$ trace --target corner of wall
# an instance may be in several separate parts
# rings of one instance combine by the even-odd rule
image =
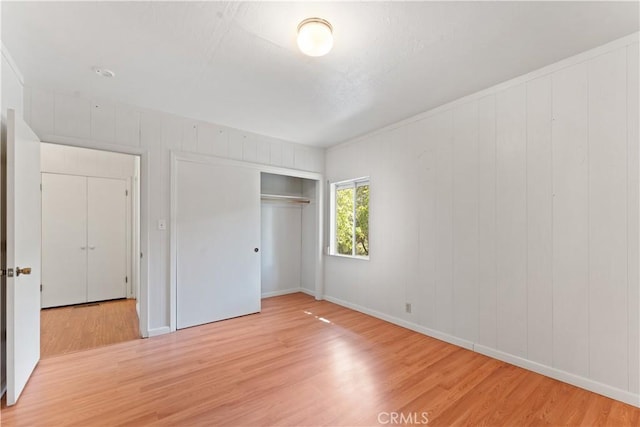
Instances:
[[[2,95],[1,99],[2,111],[4,117],[6,109],[11,108],[15,110],[19,116],[23,117],[24,93],[24,78],[8,50],[3,43],[1,47],[2,73]]]

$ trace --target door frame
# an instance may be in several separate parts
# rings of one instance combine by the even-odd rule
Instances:
[[[187,162],[214,165],[235,166],[254,169],[259,172],[302,178],[316,181],[316,212],[315,273],[315,297],[317,301],[323,299],[324,290],[323,271],[323,264],[324,190],[324,179],[321,173],[312,172],[254,163],[217,157],[171,150],[171,163],[170,174],[171,178],[170,189],[170,263],[169,267],[170,273],[170,332],[176,331],[177,323],[177,242],[176,218],[177,210],[177,168],[178,162]]]
[[[139,181],[139,229],[139,248],[141,255],[139,266],[139,278],[138,289],[139,297],[138,301],[139,307],[139,330],[142,338],[149,338],[149,326],[148,322],[149,314],[149,211],[150,202],[149,197],[150,193],[149,164],[150,154],[149,150],[137,147],[115,145],[106,143],[100,143],[93,141],[87,143],[83,140],[46,135],[40,142],[46,143],[70,146],[81,148],[138,156],[140,160]]]

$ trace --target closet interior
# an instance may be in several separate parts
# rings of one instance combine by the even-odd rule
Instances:
[[[315,252],[318,235],[316,180],[262,172],[261,177],[261,294],[262,298],[296,292],[304,292],[315,296]]]

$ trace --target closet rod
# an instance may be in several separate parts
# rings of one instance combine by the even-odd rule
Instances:
[[[311,199],[295,196],[289,196],[269,194],[261,194],[261,200],[280,201],[294,203],[309,204]]]

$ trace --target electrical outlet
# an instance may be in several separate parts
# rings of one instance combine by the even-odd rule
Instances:
[[[411,313],[412,311],[412,307],[411,303],[406,303],[405,305],[405,309],[406,313]]]

